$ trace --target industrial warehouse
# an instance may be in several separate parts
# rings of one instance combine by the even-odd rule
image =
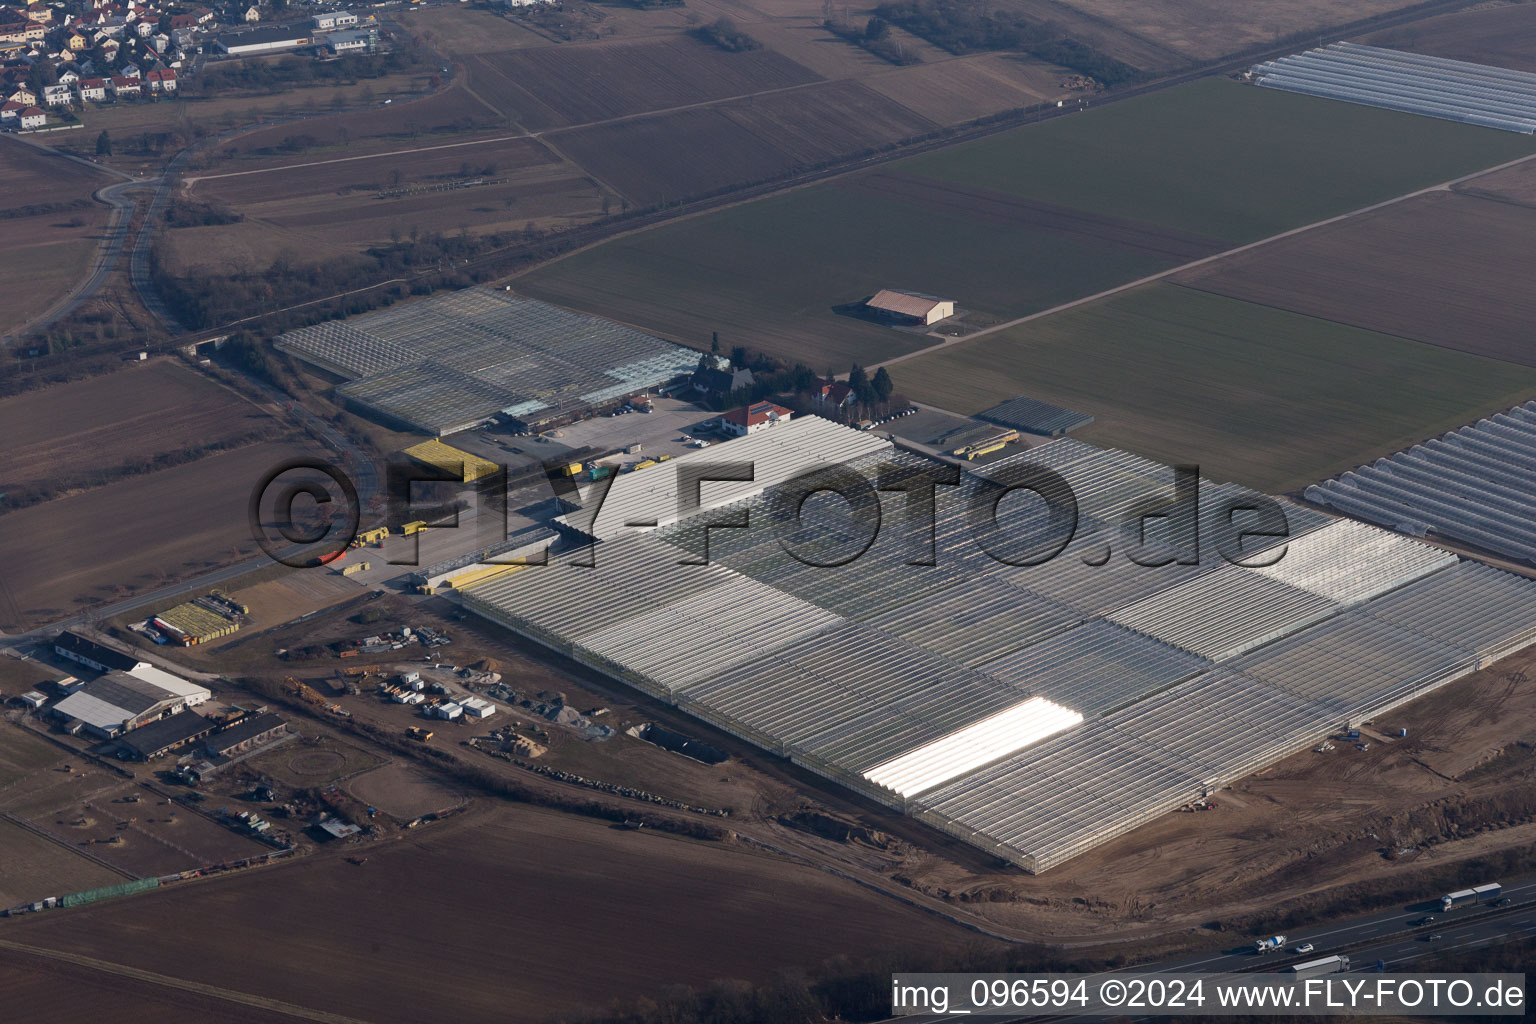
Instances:
[[[1373,527],[1284,502],[1289,538],[1250,537],[1238,565],[1219,556],[1210,510],[1261,496],[1202,480],[1197,565],[1181,541],[1180,514],[1166,509],[1175,474],[1157,462],[1064,439],[965,473],[959,487],[937,488],[933,530],[907,520],[907,498],[895,493],[879,505],[882,524],[874,540],[844,512],[868,500],[816,496],[817,485],[846,487],[848,470],[868,479],[918,478],[936,463],[871,434],[808,417],[615,481],[599,511],[565,516],[564,530],[596,541],[571,560],[595,559],[595,570],[559,564],[504,573],[466,588],[464,606],[816,772],[1027,869],[1041,872],[1287,756],[1485,666],[1536,637],[1536,584]],[[1007,564],[996,557],[1016,538],[1014,563],[1039,562],[1049,525],[1038,506],[1002,498],[999,483],[1024,464],[1060,473],[1076,495],[1080,517],[1074,540],[1042,564]],[[677,497],[689,466],[753,462],[753,479],[702,483],[696,509]],[[1128,520],[1145,528],[1144,558],[1127,558]],[[990,495],[996,531],[977,526],[974,499]]]
[[[1255,66],[1249,73],[1260,86],[1367,105],[1526,134],[1536,133],[1536,74],[1346,42],[1341,42]]]
[[[696,367],[699,354],[619,324],[481,286],[447,293],[341,322],[330,322],[289,332],[276,341],[278,348],[346,381],[336,389],[340,398],[388,421],[440,437],[477,427],[500,417],[520,429],[539,430],[573,420],[667,382]]]

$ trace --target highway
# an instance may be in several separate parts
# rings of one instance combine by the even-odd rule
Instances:
[[[1135,974],[1246,973],[1279,972],[1291,964],[1332,955],[1349,956],[1351,973],[1406,971],[1415,961],[1460,950],[1468,950],[1536,937],[1536,874],[1504,882],[1502,897],[1511,900],[1511,906],[1465,906],[1442,913],[1438,894],[1418,903],[1287,932],[1286,948],[1264,955],[1255,953],[1255,939],[1245,937],[1224,949],[1203,951],[1151,963],[1140,964],[1089,977]],[[1102,1019],[1089,1016],[1023,1015],[988,1018],[1001,1022],[1092,1021]],[[891,1018],[883,1024],[937,1024],[955,1015],[916,1014]],[[1315,947],[1309,954],[1296,954],[1294,948],[1309,943]],[[1430,914],[1437,920],[1423,927],[1415,923]]]

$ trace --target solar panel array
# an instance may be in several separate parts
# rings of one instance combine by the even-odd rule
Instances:
[[[1536,565],[1536,523],[1530,511],[1536,507],[1536,404],[1535,400],[1308,488],[1304,495],[1311,501],[1415,537],[1436,534],[1527,564]]]
[[[1049,436],[1058,436],[1094,422],[1094,416],[1078,412],[1025,396],[1018,396],[977,414],[977,418],[1001,425]]]
[[[663,384],[697,365],[697,353],[616,323],[489,288],[470,288],[335,322],[290,331],[277,340],[279,348],[339,376],[350,378],[337,393],[402,423],[439,436],[476,426],[501,412],[520,419],[555,414],[578,415],[592,407]]]
[[[1496,67],[1343,42],[1253,66],[1251,73],[1260,86],[1400,111],[1526,134],[1536,133],[1536,75]]]
[[[716,507],[651,530],[615,530],[591,548],[595,569],[566,564],[508,574],[468,588],[465,606],[675,704],[712,724],[1033,871],[1042,871],[1346,727],[1368,719],[1536,638],[1536,584],[1371,527],[1289,505],[1290,537],[1256,537],[1239,565],[1215,557],[1203,507],[1199,541],[1179,533],[1194,517],[1176,507],[1173,471],[1130,454],[1061,439],[934,488],[932,524],[908,518],[913,488],[864,493],[847,485],[848,471],[885,486],[908,485],[940,464],[838,426],[790,422],[774,446],[738,441],[676,461],[744,455],[787,463],[761,475],[774,483],[753,493],[724,491]],[[1069,481],[1079,500],[1079,535],[1063,548],[1042,500],[1026,491],[996,501],[998,481],[1017,481],[1026,465],[1049,468]],[[1006,564],[979,546],[993,505],[1003,533],[1026,535],[1019,563],[1061,549],[1043,564]],[[815,464],[793,437],[818,435],[847,462],[783,486],[791,468]],[[1258,497],[1208,480],[1199,488],[1203,502]],[[1120,518],[1162,512],[1145,543]],[[839,482],[845,494],[808,492]]]

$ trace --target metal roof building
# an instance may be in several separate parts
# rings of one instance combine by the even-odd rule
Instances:
[[[439,437],[481,425],[499,415],[530,425],[567,421],[603,405],[655,387],[695,368],[699,354],[620,324],[490,288],[477,287],[433,296],[353,318],[294,330],[278,338],[278,348],[345,380],[337,394],[390,420]]]
[[[1526,134],[1536,133],[1536,74],[1346,42],[1341,42],[1254,66],[1250,73],[1259,86],[1389,109]]]
[[[1024,396],[1018,396],[977,414],[977,418],[1004,426],[1050,436],[1058,436],[1092,423],[1095,417]]]
[[[1413,536],[1437,535],[1536,566],[1536,526],[1530,511],[1536,504],[1536,404],[1535,400],[1307,488],[1306,499]]]
[[[1062,439],[963,475],[959,486],[936,488],[932,529],[915,522],[900,490],[833,497],[806,493],[851,474],[891,482],[937,465],[863,433],[807,417],[707,452],[708,461],[754,460],[755,480],[715,485],[700,515],[675,515],[677,470],[630,473],[597,517],[595,544],[549,566],[500,576],[464,590],[464,606],[797,764],[1033,871],[1044,870],[1298,750],[1457,678],[1536,638],[1536,583],[1459,559],[1401,536],[1284,503],[1291,536],[1260,539],[1239,566],[1221,560],[1202,529],[1197,564],[1138,565],[1125,557],[1123,518],[1169,507],[1173,471],[1135,456]],[[1042,565],[1008,565],[980,548],[975,510],[1011,472],[1031,463],[1061,473],[1078,493],[1080,535]],[[995,505],[998,528],[1027,536],[1022,552],[1039,552],[1051,521],[1039,502]],[[1175,515],[1149,546],[1175,555],[1182,547]],[[1201,499],[1243,498],[1243,489],[1203,481]],[[729,515],[746,526],[709,526]]]

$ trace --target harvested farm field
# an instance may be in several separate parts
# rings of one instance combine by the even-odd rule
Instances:
[[[1480,4],[1472,9],[1418,21],[1410,25],[1384,30],[1352,40],[1373,45],[1519,70],[1536,72],[1536,9],[1526,3]]]
[[[151,979],[165,975],[113,970],[98,970],[69,953],[42,956],[0,940],[5,956],[0,959],[0,989],[9,1004],[8,1019],[17,1024],[73,1024],[81,1020],[109,1018],[116,1024],[160,1024],[167,1020],[195,1020],[209,1024],[270,1024],[275,1007],[267,1000],[257,1000],[249,1006],[175,984],[163,985]],[[26,1013],[15,1012],[25,1006]]]
[[[954,124],[1071,95],[1066,83],[1073,77],[1071,72],[1021,55],[992,53],[886,70],[861,78],[862,84],[924,117],[941,124]]]
[[[0,907],[11,907],[22,903],[113,884],[128,880],[127,874],[113,870],[74,851],[63,838],[49,838],[24,825],[6,818],[0,818],[0,878]]]
[[[454,86],[417,99],[397,100],[389,106],[372,106],[304,120],[296,124],[275,125],[245,132],[212,151],[213,167],[219,170],[304,162],[331,156],[352,156],[396,149],[410,149],[458,141],[457,136],[494,129],[507,135],[505,119],[464,88]],[[240,167],[226,167],[230,161],[237,161]]]
[[[1052,25],[1071,38],[1078,40],[1111,57],[1147,72],[1167,71],[1190,64],[1189,58],[1180,51],[1136,32],[1120,24],[1125,18],[1126,8],[1118,9],[1113,16],[1103,17],[1058,0],[1001,0],[997,7],[1002,11],[1022,16],[1032,22]]]
[[[1155,284],[901,362],[890,372],[915,399],[968,415],[1019,393],[1092,414],[1097,422],[1074,435],[1086,441],[1120,447],[1169,463],[1196,463],[1213,479],[1235,481],[1272,494],[1295,489],[1528,398],[1536,386],[1536,370],[1178,286]]]
[[[466,1021],[540,1021],[660,992],[673,983],[702,984],[721,976],[765,980],[784,967],[817,965],[834,956],[977,942],[973,934],[823,873],[743,848],[634,831],[536,809],[498,805],[412,832],[407,839],[372,849],[361,866],[330,856],[173,888],[144,898],[20,920],[7,937],[30,947],[66,951],[152,971],[174,961],[184,979],[368,1020],[415,1021],[425,997],[439,1018]],[[401,963],[452,962],[457,969],[442,980],[401,968]],[[177,955],[190,945],[200,951],[194,959]]]
[[[438,144],[411,151],[356,157],[331,157],[279,167],[229,171],[196,178],[188,189],[194,199],[217,202],[243,213],[246,221],[227,225],[178,228],[167,233],[167,243],[177,266],[223,263],[220,258],[248,254],[260,265],[286,248],[294,252],[323,252],[328,248],[356,250],[417,231],[455,233],[462,228],[473,233],[521,230],[530,222],[543,226],[562,226],[599,215],[603,196],[592,179],[532,139],[502,136],[467,144]]]
[[[0,732],[0,771],[0,787],[8,787],[17,781],[62,761],[67,755],[63,749],[23,728],[7,724]],[[4,678],[6,683],[5,692],[20,692],[37,686],[35,675],[20,686],[21,680],[8,673]],[[39,673],[57,679],[64,674],[56,670],[43,672],[39,663],[27,662],[39,668]],[[14,664],[10,658],[1,659],[7,666]]]
[[[0,233],[5,240],[0,266],[7,287],[0,291],[0,336],[44,311],[87,274],[108,221],[109,207],[92,199],[93,192],[115,180],[108,175],[14,138],[0,138]]]
[[[0,467],[0,492],[39,482],[74,480],[131,463],[152,463],[158,455],[180,452],[190,444],[206,445],[280,429],[276,420],[230,391],[173,360],[159,359],[146,363],[131,363],[109,374],[58,385],[0,400],[0,436],[6,437],[6,459]]]
[[[1536,341],[1530,326],[1536,319],[1536,295],[1529,287],[1531,267],[1536,265],[1536,209],[1445,192],[1427,194],[1189,271],[1174,278],[1181,284],[1230,297],[1525,366],[1536,366]]]
[[[659,110],[792,87],[818,81],[820,76],[768,49],[731,53],[686,36],[636,41],[613,41],[476,55],[465,58],[477,92],[518,125],[535,130],[578,125]]]
[[[902,174],[985,188],[1126,219],[1142,221],[1236,243],[1255,240],[1536,152],[1536,140],[1521,135],[1207,78],[1197,82],[915,157],[894,165]]]
[[[5,515],[0,560],[7,566],[5,602],[0,608],[0,629],[27,628],[68,617],[95,603],[158,587],[256,553],[246,516],[250,489],[275,465],[311,450],[297,443],[263,442],[53,500]]]
[[[837,82],[585,127],[554,135],[553,142],[581,166],[640,206],[707,194],[884,147],[934,130],[938,125],[856,82]]]
[[[1411,6],[1413,0],[1269,0],[1260,7],[1231,3],[1226,0],[1145,0],[1129,5],[1117,0],[1064,0],[1063,5],[1090,17],[1112,23],[1116,28],[1177,52],[1195,61],[1209,60],[1251,47],[1275,43],[1298,33],[1354,21]]]

